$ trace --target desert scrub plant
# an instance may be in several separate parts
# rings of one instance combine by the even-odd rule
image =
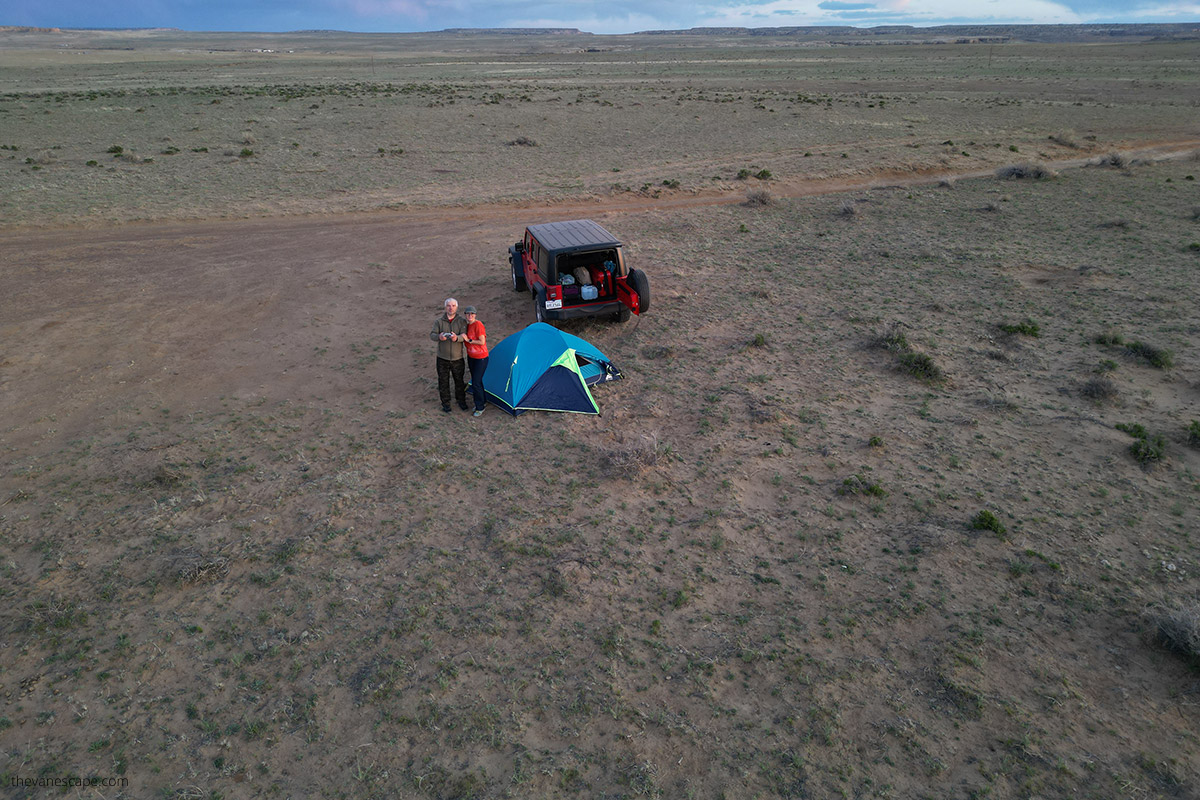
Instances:
[[[883,489],[879,483],[872,481],[860,474],[856,474],[844,479],[841,486],[837,490],[838,495],[864,495],[878,497],[886,497],[888,493]]]
[[[1084,398],[1098,402],[1114,400],[1118,395],[1117,385],[1109,378],[1102,376],[1098,376],[1090,379],[1081,385],[1079,391]]]
[[[744,205],[750,207],[759,207],[771,205],[774,202],[772,196],[767,189],[757,188],[747,191]]]
[[[1148,610],[1145,615],[1151,629],[1150,634],[1155,642],[1169,650],[1185,657],[1194,663],[1200,660],[1200,602],[1195,601],[1179,602],[1172,606],[1162,606]]]
[[[1151,435],[1142,424],[1135,423],[1122,423],[1115,426],[1118,430],[1125,432],[1134,438],[1134,442],[1129,446],[1130,453],[1144,469],[1150,470],[1163,459],[1165,454],[1165,437],[1159,434]]]
[[[1112,347],[1118,347],[1123,346],[1127,355],[1144,360],[1150,365],[1160,369],[1171,369],[1174,365],[1174,355],[1173,351],[1140,341],[1134,341],[1126,342],[1121,334],[1111,330],[1098,335],[1095,340],[1099,344]]]
[[[1117,168],[1124,168],[1130,165],[1129,159],[1123,154],[1119,152],[1113,151],[1098,158],[1094,163],[1098,166],[1111,166]]]
[[[1040,336],[1040,326],[1035,322],[1028,319],[1020,323],[1000,324],[999,327],[1003,332],[1012,335],[1019,334],[1036,338]]]
[[[904,352],[899,357],[899,363],[901,370],[928,383],[940,383],[944,378],[944,373],[928,354],[917,352]]]
[[[996,169],[995,174],[996,178],[1003,180],[1015,180],[1024,179],[1043,180],[1057,177],[1057,173],[1044,165],[1034,162],[1022,163],[1002,166]]]
[[[1126,344],[1126,351],[1132,356],[1142,359],[1152,366],[1161,369],[1168,369],[1174,366],[1174,353],[1170,350],[1138,341]]]
[[[1200,447],[1200,421],[1192,420],[1187,430],[1187,444],[1192,447]]]
[[[851,219],[857,216],[858,212],[856,204],[851,201],[846,201],[841,204],[837,213],[838,216],[844,219]]]
[[[1007,529],[995,514],[989,510],[980,510],[972,520],[970,526],[974,530],[987,530],[993,532],[1002,539],[1006,538],[1007,534]]]

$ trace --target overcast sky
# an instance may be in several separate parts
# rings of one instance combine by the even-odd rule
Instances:
[[[450,27],[571,27],[594,33],[624,33],[654,29],[679,29],[704,26],[745,26],[850,25],[862,27],[897,24],[923,26],[947,24],[1167,22],[1200,22],[1200,0],[905,0],[615,0],[603,3],[580,0],[247,0],[4,0],[0,5],[0,24],[79,28],[172,27],[195,31],[285,31],[315,29],[373,32],[405,32],[438,30]]]

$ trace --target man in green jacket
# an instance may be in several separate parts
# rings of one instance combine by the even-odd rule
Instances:
[[[437,356],[437,369],[439,393],[443,412],[450,413],[450,378],[454,379],[455,399],[462,410],[468,410],[464,375],[465,371],[465,354],[464,345],[468,324],[465,318],[457,315],[458,303],[455,298],[447,298],[444,304],[445,313],[435,320],[429,339],[438,343]]]

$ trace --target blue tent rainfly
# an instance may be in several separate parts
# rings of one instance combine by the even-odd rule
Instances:
[[[529,410],[543,410],[590,414],[599,414],[599,409],[588,387],[597,383],[615,380],[622,377],[620,372],[600,350],[582,338],[563,332],[548,324],[538,322],[509,336],[490,349],[488,367],[483,377],[483,387],[490,401],[514,416]]]

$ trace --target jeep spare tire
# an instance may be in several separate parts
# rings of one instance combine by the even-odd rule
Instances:
[[[650,307],[650,291],[647,277],[642,271],[635,269],[631,269],[628,274],[627,280],[630,286],[638,294],[638,308],[639,314],[647,312]]]
[[[520,292],[525,291],[527,287],[520,255],[519,252],[510,258],[512,270],[512,278],[513,288],[515,292]]]

